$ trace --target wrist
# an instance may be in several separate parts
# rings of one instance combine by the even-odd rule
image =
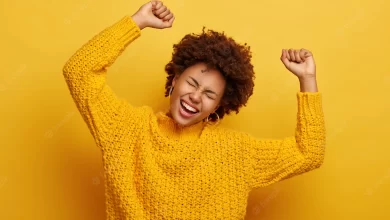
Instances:
[[[298,77],[299,81],[309,81],[314,80],[315,82],[316,78],[316,75],[314,74],[309,74],[311,75],[306,75]]]
[[[145,28],[146,27],[144,22],[142,18],[136,13],[137,14],[132,15],[131,17],[132,19],[139,28],[141,30]]]
[[[299,78],[300,86],[300,91],[303,92],[318,92],[316,77],[315,76],[313,77],[309,77]]]

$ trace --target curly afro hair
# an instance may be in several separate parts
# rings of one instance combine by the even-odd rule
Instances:
[[[240,108],[246,105],[249,98],[253,93],[255,75],[251,61],[252,56],[250,48],[247,44],[241,45],[235,42],[231,37],[227,37],[222,31],[222,33],[211,30],[206,31],[204,26],[201,34],[187,34],[178,44],[174,44],[173,49],[172,58],[170,62],[165,66],[165,70],[168,74],[165,89],[165,97],[169,96],[169,91],[175,75],[183,73],[185,69],[200,62],[205,63],[208,68],[216,69],[221,72],[226,82],[224,94],[219,104],[219,108],[215,111],[221,119],[232,111],[238,113]],[[212,121],[216,121],[217,117],[214,113],[210,117]]]

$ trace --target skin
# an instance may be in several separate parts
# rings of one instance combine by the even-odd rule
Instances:
[[[316,77],[316,67],[314,59],[312,53],[308,50],[303,48],[299,50],[289,49],[290,50],[282,49],[282,53],[280,58],[285,67],[298,78],[300,85],[300,92],[318,92]]]
[[[188,68],[180,75],[176,75],[172,83],[173,89],[170,98],[170,115],[176,122],[178,124],[182,126],[187,126],[198,123],[206,118],[217,109],[224,92],[226,83],[224,77],[218,70],[212,69],[208,69],[205,63],[199,63]],[[198,113],[194,114],[189,118],[182,114],[183,108],[181,102],[183,102],[198,110]]]
[[[172,85],[174,88],[170,97],[170,115],[179,126],[189,126],[200,122],[206,118],[216,110],[223,95],[226,83],[221,73],[214,69],[207,69],[205,63],[199,63],[188,68],[182,73],[175,76]],[[286,68],[298,78],[301,92],[318,92],[316,77],[316,67],[312,53],[309,50],[303,49],[282,49],[282,53],[280,59]],[[159,29],[171,28],[175,18],[172,12],[160,1],[150,1],[140,7],[138,11],[131,16],[133,20],[141,30],[147,27]],[[183,116],[180,111],[182,101],[196,108],[199,112],[189,118]]]

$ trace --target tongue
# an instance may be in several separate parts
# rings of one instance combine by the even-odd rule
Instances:
[[[192,114],[196,114],[194,112],[190,111],[184,107],[183,108],[187,113]]]
[[[187,109],[183,104],[184,103],[180,103],[183,110],[187,113],[192,115],[196,113],[198,112],[193,112]]]

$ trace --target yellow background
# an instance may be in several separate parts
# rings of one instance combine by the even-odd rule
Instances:
[[[390,35],[389,2],[384,0],[371,1],[341,0],[316,1],[300,0],[260,1],[256,0],[226,1],[199,0],[195,1],[166,0],[165,4],[174,12],[176,19],[172,29],[161,30],[145,29],[141,37],[132,44],[109,70],[108,84],[122,97],[135,105],[150,105],[157,111],[167,107],[168,101],[163,95],[165,79],[164,65],[170,60],[173,45],[189,32],[199,33],[203,26],[219,31],[224,31],[239,42],[251,45],[256,74],[255,91],[248,104],[239,114],[225,118],[223,126],[237,129],[264,138],[281,138],[293,135],[296,121],[296,92],[300,90],[297,78],[286,70],[279,59],[282,48],[306,48],[312,51],[317,65],[318,86],[323,95],[323,100],[327,132],[327,151],[324,165],[319,169],[253,192],[249,198],[248,219],[390,219],[390,146],[389,142],[390,120],[390,61]],[[133,14],[145,1],[137,0],[101,1],[84,0],[54,1],[37,0],[33,1],[2,1],[0,9],[1,34],[0,69],[0,124],[0,219],[86,219],[103,220],[105,212],[101,155],[74,104],[62,75],[62,68],[68,58],[80,47],[96,34],[128,14]]]

